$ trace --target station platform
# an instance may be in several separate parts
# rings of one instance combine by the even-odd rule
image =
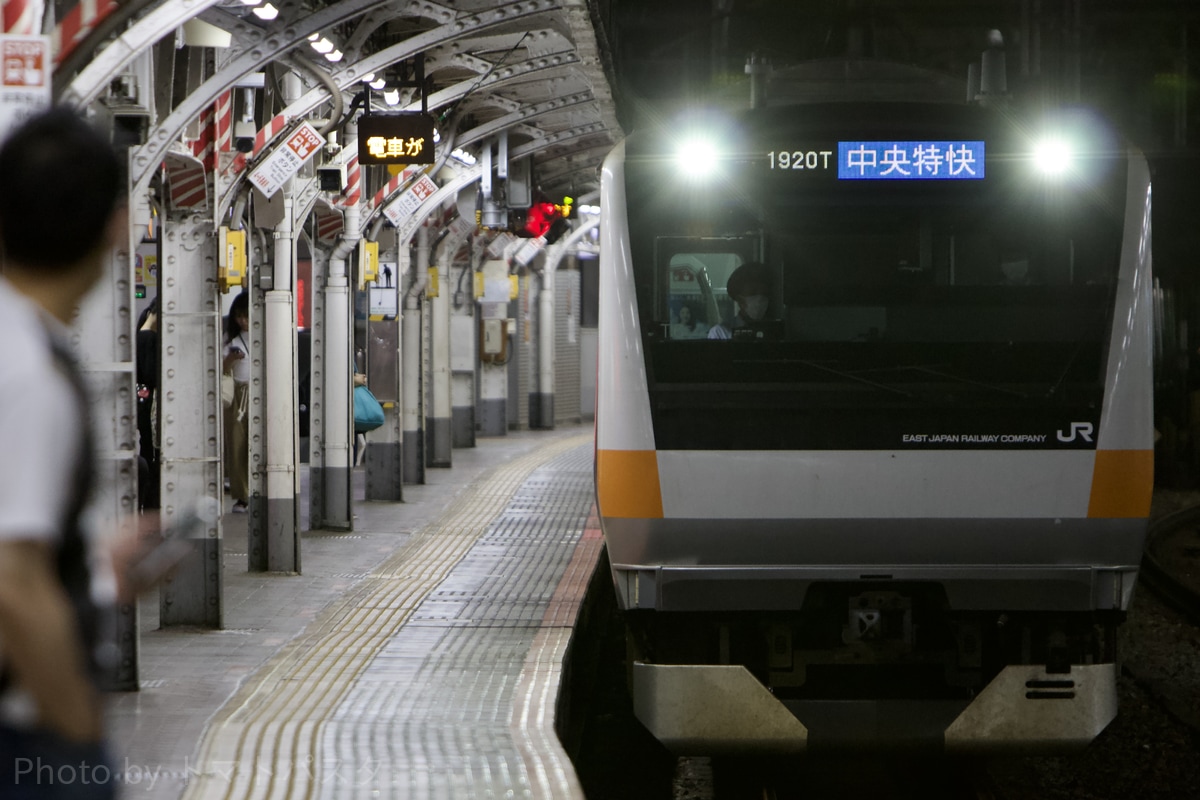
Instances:
[[[140,691],[109,696],[109,722],[122,798],[455,798],[582,798],[582,789],[554,731],[555,704],[573,623],[603,545],[592,510],[592,431],[589,425],[479,439],[476,448],[455,450],[453,468],[427,470],[427,484],[404,486],[404,502],[364,502],[362,469],[355,470],[354,532],[307,531],[307,509],[302,513],[302,575],[247,572],[245,514],[224,516],[224,630],[159,629],[156,592],[141,602]]]

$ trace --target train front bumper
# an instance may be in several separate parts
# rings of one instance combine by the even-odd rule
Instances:
[[[923,750],[965,755],[1067,752],[1087,746],[1115,717],[1118,708],[1115,664],[1073,666],[1068,674],[1047,674],[1041,665],[1019,665],[1006,667],[971,701],[936,700],[779,700],[742,665],[658,665],[635,662],[633,669],[634,712],[643,725],[672,752],[681,755],[735,755],[871,749]]]

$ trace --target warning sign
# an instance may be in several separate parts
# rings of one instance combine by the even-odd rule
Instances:
[[[398,228],[404,219],[416,212],[422,203],[436,192],[439,187],[426,175],[421,175],[413,184],[394,201],[384,208],[383,213]]]
[[[301,127],[289,135],[281,145],[276,147],[254,170],[249,177],[250,182],[267,197],[273,196],[287,180],[295,176],[302,165],[318,152],[325,142],[323,137],[311,123],[304,123]]]
[[[0,140],[6,137],[10,131],[28,119],[51,105],[50,42],[47,36],[25,36],[2,34],[0,38]]]

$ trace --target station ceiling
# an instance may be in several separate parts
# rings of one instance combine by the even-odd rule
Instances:
[[[60,98],[82,104],[100,99],[118,107],[130,95],[150,114],[150,128],[136,167],[149,175],[171,148],[196,136],[197,120],[231,87],[234,119],[250,115],[259,131],[278,118],[315,117],[334,129],[368,102],[376,110],[417,110],[423,102],[413,80],[423,71],[424,104],[456,146],[469,150],[505,130],[510,150],[531,155],[537,187],[549,197],[586,194],[598,187],[598,166],[611,147],[645,118],[720,89],[737,92],[749,53],[781,66],[833,56],[892,60],[965,77],[967,63],[979,57],[991,29],[1003,33],[1010,56],[1010,83],[1016,88],[1099,105],[1153,148],[1187,147],[1199,103],[1188,104],[1189,30],[1200,17],[1200,4],[1174,0],[766,0],[335,0],[159,0],[90,4],[106,10],[64,48],[54,84]],[[195,18],[227,35],[227,43],[211,47],[184,23]],[[284,99],[280,76],[293,70],[302,77],[301,97]],[[54,13],[64,22],[83,5],[59,0]],[[329,41],[339,58],[313,50],[312,39]],[[147,54],[153,59],[153,73],[137,73]],[[252,96],[244,87],[257,76],[260,81]],[[367,89],[368,75],[385,89]]]
[[[225,95],[235,125],[246,118],[256,130],[272,132],[308,116],[334,132],[368,105],[376,112],[426,110],[435,117],[440,137],[467,151],[505,131],[509,152],[531,156],[538,187],[549,197],[584,194],[598,186],[597,165],[622,135],[602,50],[596,39],[587,0],[457,0],[446,4],[425,0],[269,0],[248,4],[239,0],[135,0],[117,6],[62,59],[54,77],[58,98],[81,106],[99,100],[117,113],[146,112],[149,128],[133,159],[134,181],[147,182],[169,152],[201,135],[197,121]],[[282,77],[292,71],[301,77],[300,97],[289,96]]]

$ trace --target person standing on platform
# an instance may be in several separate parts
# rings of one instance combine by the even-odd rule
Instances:
[[[112,245],[126,237],[123,168],[107,139],[71,110],[60,107],[38,115],[13,131],[0,148],[0,331],[6,354],[0,360],[0,439],[6,451],[0,465],[0,796],[9,800],[28,798],[113,798],[116,778],[105,744],[99,676],[109,665],[102,663],[103,613],[97,605],[99,543],[88,529],[85,509],[94,477],[86,390],[67,346],[67,328],[80,301],[105,271]]]
[[[159,303],[157,296],[139,317],[136,334],[136,366],[137,424],[139,435],[139,455],[145,462],[145,474],[143,479],[140,475],[138,498],[139,509],[158,509],[160,505],[160,452],[158,438],[157,401],[159,369],[159,335],[158,331]]]
[[[224,407],[224,458],[225,474],[229,481],[229,492],[234,502],[232,509],[234,513],[247,513],[249,495],[248,410],[249,384],[250,378],[248,294],[242,291],[232,302],[226,321],[223,367],[224,374],[233,377],[234,387],[232,402]]]

